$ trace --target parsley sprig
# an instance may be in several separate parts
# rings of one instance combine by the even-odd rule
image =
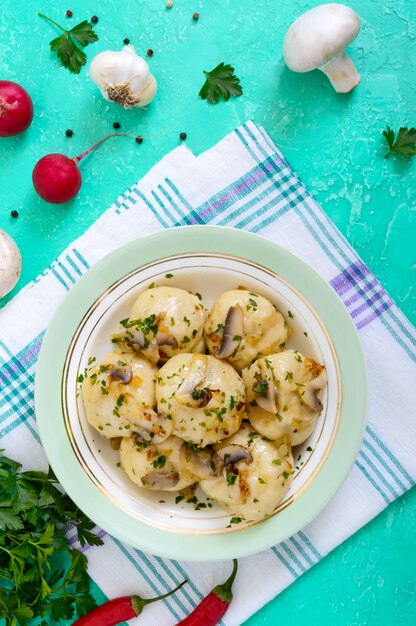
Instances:
[[[385,157],[388,158],[393,152],[397,152],[405,156],[410,157],[416,155],[416,128],[400,127],[397,135],[388,125],[386,131],[385,129],[382,133],[388,144],[389,150]]]
[[[206,99],[211,103],[216,104],[221,99],[228,101],[231,95],[234,96],[240,96],[243,92],[240,81],[234,74],[234,69],[231,65],[221,62],[217,67],[210,71],[203,71],[206,77],[206,81],[200,90],[199,95],[202,99]]]
[[[42,617],[41,626],[47,626],[61,619],[71,620],[76,609],[78,616],[88,613],[96,604],[89,591],[89,578],[87,574],[87,560],[84,554],[68,545],[64,530],[70,523],[74,524],[80,544],[100,545],[103,541],[90,531],[95,526],[58,487],[58,482],[51,469],[47,474],[39,471],[21,471],[21,464],[4,456],[0,453],[0,619],[4,618],[7,626],[24,626],[31,618]]]
[[[50,44],[51,51],[56,52],[58,57],[64,66],[74,73],[79,73],[82,66],[86,64],[86,56],[82,48],[98,40],[98,37],[94,31],[92,26],[89,22],[85,20],[74,27],[70,30],[65,29],[50,18],[42,13],[38,13],[39,16],[49,21],[63,31],[63,34],[51,41]]]

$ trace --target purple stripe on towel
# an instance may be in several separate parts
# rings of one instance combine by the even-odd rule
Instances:
[[[390,297],[364,263],[357,261],[346,268],[329,282],[338,295],[342,298],[345,305],[349,310],[351,316],[354,320],[358,329],[362,328],[384,313],[393,303]],[[370,314],[358,321],[359,316],[367,311]]]
[[[40,349],[41,341],[38,342],[29,346],[21,353],[16,357],[12,357],[9,362],[5,363],[0,370],[0,380],[6,384],[10,383],[10,379],[15,379],[19,377],[21,373],[24,373],[27,369],[29,365],[33,364],[36,359]],[[15,376],[17,372],[19,376]]]
[[[253,191],[252,187],[257,185],[263,179],[267,179],[265,171],[271,172],[276,171],[277,167],[281,164],[281,161],[270,160],[270,162],[263,162],[261,168],[259,168],[249,176],[237,184],[230,187],[210,204],[199,212],[200,218],[206,220],[211,214],[219,209],[224,205],[234,200],[238,200],[243,192]]]

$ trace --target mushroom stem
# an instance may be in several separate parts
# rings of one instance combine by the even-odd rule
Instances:
[[[347,93],[353,90],[360,82],[361,78],[354,65],[350,57],[344,52],[333,58],[318,68],[326,74],[330,81],[336,92],[341,93]]]

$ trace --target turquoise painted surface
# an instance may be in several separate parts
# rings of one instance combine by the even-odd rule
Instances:
[[[296,16],[319,3],[310,0],[175,0],[170,12],[164,8],[164,0],[113,0],[27,3],[23,0],[3,0],[0,15],[0,77],[18,81],[32,94],[36,117],[30,129],[20,137],[0,141],[0,225],[16,239],[23,253],[24,268],[21,280],[12,294],[43,270],[69,242],[82,233],[110,204],[178,142],[181,130],[188,133],[187,144],[196,153],[203,151],[247,118],[263,124],[312,192],[411,320],[415,323],[415,226],[416,162],[396,158],[385,161],[381,132],[387,122],[394,128],[416,124],[414,68],[416,64],[416,14],[414,0],[352,0],[348,2],[362,17],[362,31],[349,50],[363,78],[359,87],[350,95],[337,95],[319,72],[296,76],[284,67],[280,48],[285,31]],[[416,493],[414,489],[345,543],[250,620],[248,626],[279,623],[303,625],[315,624],[349,626],[408,625],[416,622],[416,590],[413,559],[416,549]],[[74,24],[95,14],[100,17],[96,28],[101,40],[87,49],[88,58],[107,48],[118,49],[126,36],[142,55],[151,46],[155,55],[148,61],[159,82],[159,95],[146,111],[125,111],[103,100],[83,69],[79,76],[68,73],[51,55],[48,44],[56,31],[35,15],[38,10],[46,13],[59,22]],[[38,158],[49,152],[63,152],[73,157],[113,130],[112,122],[119,121],[123,131],[151,137],[140,146],[128,138],[111,139],[81,164],[84,182],[77,200],[65,206],[49,206],[37,198],[31,186],[31,171]],[[233,64],[244,88],[243,97],[213,107],[197,98],[205,69],[211,69],[221,61]],[[75,12],[71,21],[64,18],[67,7]],[[20,212],[17,221],[8,216],[13,208]],[[68,127],[75,131],[71,140],[63,135]],[[198,23],[191,20],[194,10],[201,14]]]

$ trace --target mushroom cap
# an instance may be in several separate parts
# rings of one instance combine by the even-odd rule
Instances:
[[[318,68],[337,55],[354,40],[360,29],[360,18],[351,8],[344,5],[331,3],[320,5],[302,14],[290,27],[285,36],[283,43],[283,56],[288,67],[293,71],[303,73]]]

